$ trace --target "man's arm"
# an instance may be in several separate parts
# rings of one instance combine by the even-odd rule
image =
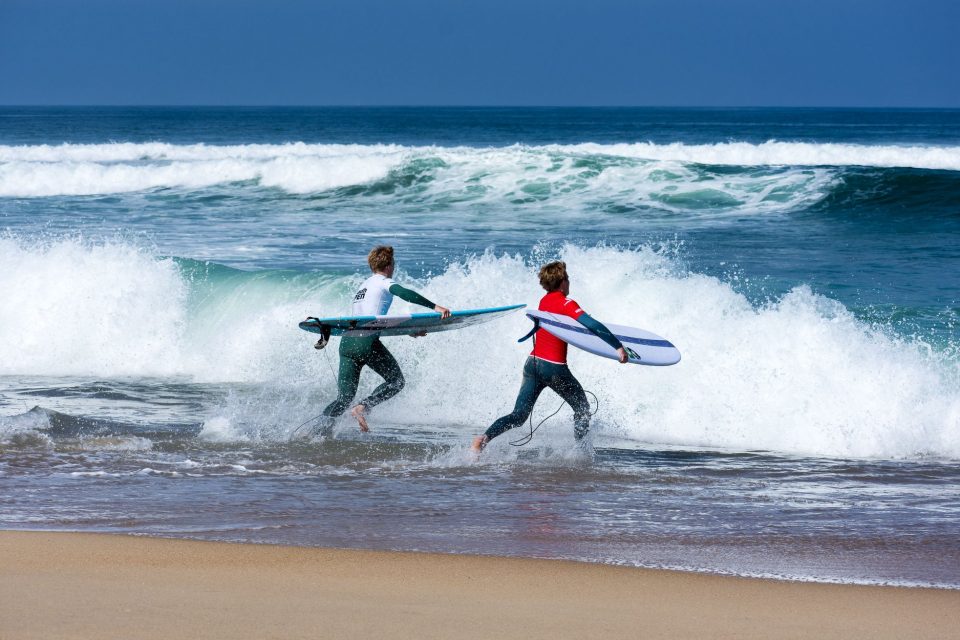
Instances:
[[[620,357],[620,362],[623,363],[627,361],[626,352],[622,344],[618,338],[612,334],[607,327],[584,312],[576,320],[614,349],[617,350]]]
[[[449,309],[437,305],[420,294],[395,283],[388,288],[390,293],[408,302],[429,308],[440,313],[443,318],[449,317],[450,313]]]

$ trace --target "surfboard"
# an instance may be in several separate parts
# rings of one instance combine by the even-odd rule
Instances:
[[[504,316],[526,306],[520,305],[453,311],[448,319],[441,319],[441,314],[437,312],[429,312],[408,314],[317,318],[310,317],[298,324],[301,329],[324,336],[339,336],[360,337],[377,335],[382,336],[393,336],[429,333],[459,329],[487,322]]]
[[[666,339],[647,331],[632,327],[603,323],[607,328],[620,340],[628,354],[628,363],[652,366],[667,366],[675,364],[680,361],[681,355],[678,349]],[[570,317],[537,310],[527,310],[526,315],[543,329],[567,343],[598,356],[618,360],[618,354],[613,348],[574,319]]]

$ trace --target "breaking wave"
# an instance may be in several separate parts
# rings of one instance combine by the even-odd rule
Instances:
[[[490,147],[426,147],[389,145],[261,144],[222,146],[200,144],[134,143],[71,145],[0,146],[0,197],[23,198],[117,194],[163,189],[196,190],[222,185],[275,189],[291,194],[327,194],[345,196],[403,195],[422,203],[450,207],[476,203],[546,203],[557,206],[652,207],[669,210],[788,210],[813,204],[828,196],[844,175],[844,168],[859,167],[960,171],[960,147],[794,143],[772,141],[760,144],[730,142],[705,145],[636,143]]]
[[[565,247],[560,254],[578,281],[592,284],[571,294],[598,319],[645,327],[669,338],[683,352],[683,362],[670,368],[625,367],[578,352],[571,353],[571,368],[600,401],[599,430],[642,442],[839,456],[960,456],[960,367],[955,345],[932,347],[920,338],[897,336],[889,327],[867,325],[839,303],[800,287],[763,304],[753,303],[722,279],[687,271],[673,256],[643,246],[634,250]],[[345,314],[350,293],[362,275],[269,271],[247,272],[207,263],[160,257],[124,242],[91,244],[73,239],[33,245],[9,238],[0,241],[0,332],[4,337],[0,375],[171,376],[199,382],[220,381],[259,385],[257,408],[244,401],[209,421],[224,438],[244,420],[293,420],[279,400],[310,387],[325,401],[336,393],[327,353],[318,353],[296,323],[306,316]],[[389,346],[403,366],[408,384],[403,394],[380,410],[386,420],[462,426],[473,433],[507,410],[513,401],[527,348],[514,342],[529,327],[521,313],[477,328],[420,339],[391,338]],[[442,273],[410,284],[451,309],[513,303],[535,304],[540,296],[532,257],[487,254],[449,265]],[[554,421],[569,422],[567,408]],[[291,398],[299,412],[307,405]]]

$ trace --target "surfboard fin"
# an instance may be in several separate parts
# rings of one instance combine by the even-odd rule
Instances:
[[[533,323],[533,327],[528,333],[518,340],[518,343],[521,343],[532,337],[539,329],[539,319],[532,319]]]

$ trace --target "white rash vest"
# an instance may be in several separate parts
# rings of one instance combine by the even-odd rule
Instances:
[[[381,274],[374,274],[361,284],[353,299],[352,308],[352,314],[356,316],[377,315],[385,315],[391,306],[394,296],[389,290],[391,286],[395,284],[393,280]]]

